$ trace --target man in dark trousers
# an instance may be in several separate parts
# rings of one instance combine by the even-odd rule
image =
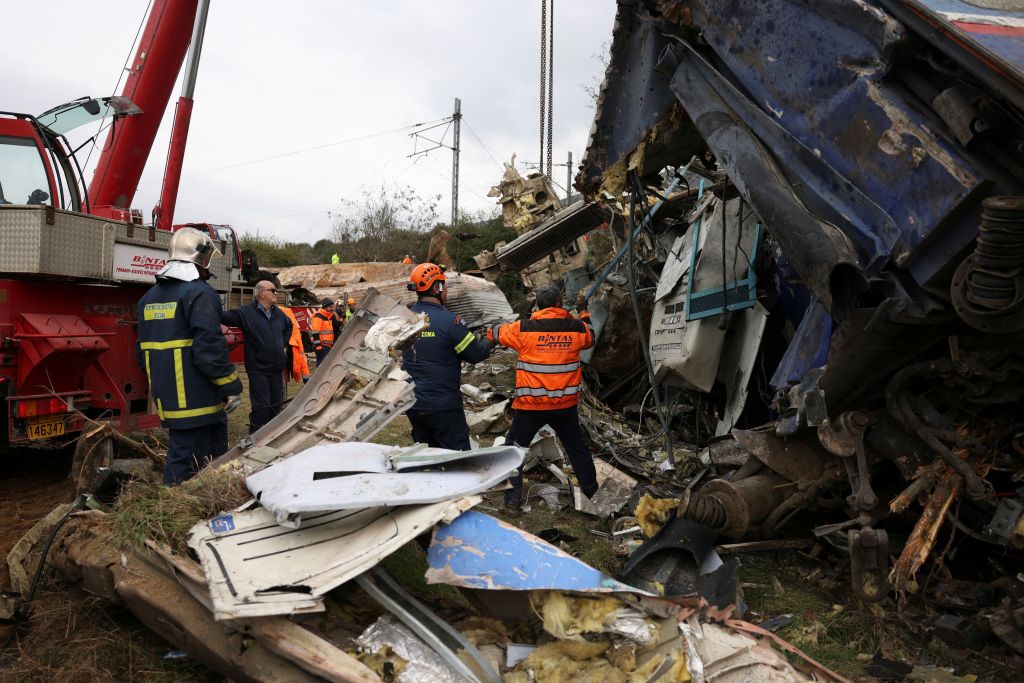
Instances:
[[[423,263],[414,268],[410,278],[409,289],[416,292],[419,301],[409,307],[413,312],[426,314],[429,326],[411,347],[404,352],[403,369],[410,374],[414,383],[416,403],[406,414],[412,425],[412,436],[416,442],[453,450],[469,450],[470,443],[461,390],[461,362],[478,363],[489,356],[494,345],[476,339],[460,317],[446,309],[447,293],[444,274],[440,267],[431,263]]]
[[[332,299],[326,298],[322,300],[321,308],[313,317],[310,322],[310,326],[316,359],[318,367],[330,351],[334,344],[340,331],[340,321],[337,316],[335,303]]]
[[[146,371],[151,393],[163,426],[168,429],[169,444],[164,472],[164,483],[177,484],[190,478],[206,463],[227,450],[227,422],[225,406],[237,406],[243,385],[228,356],[228,347],[220,327],[221,302],[218,293],[207,283],[211,258],[219,253],[208,234],[191,228],[182,228],[171,239],[168,264],[156,275],[157,282],[138,303],[139,338],[136,349],[137,361]]]
[[[271,281],[262,280],[255,285],[253,302],[243,307],[222,311],[220,322],[225,325],[241,328],[244,334],[244,364],[248,378],[250,403],[251,407],[249,433],[254,433],[281,411],[284,401],[284,372],[288,365],[287,349],[292,329],[292,322],[276,305],[277,289]]]
[[[561,305],[561,289],[556,285],[548,285],[535,292],[536,311],[529,319],[507,324],[496,324],[488,332],[488,340],[517,351],[515,398],[512,403],[513,419],[506,436],[506,443],[528,448],[538,430],[546,424],[552,428],[565,448],[582,492],[590,499],[598,489],[594,463],[580,426],[577,410],[578,394],[582,376],[580,352],[593,346],[594,338],[584,300],[580,298],[577,307],[582,311],[578,319]],[[520,510],[522,503],[522,476],[518,474],[509,480],[513,487],[505,493],[505,509],[514,514]]]

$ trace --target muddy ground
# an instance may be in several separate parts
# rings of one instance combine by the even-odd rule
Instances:
[[[996,648],[973,652],[946,645],[927,632],[928,618],[912,600],[902,617],[891,600],[874,605],[858,604],[850,595],[846,582],[849,567],[835,552],[814,548],[742,555],[741,579],[749,622],[760,623],[779,615],[791,615],[791,623],[778,633],[826,665],[856,681],[875,681],[865,668],[877,654],[895,661],[955,668],[957,674],[973,674],[981,681],[1019,681],[1019,660]],[[0,662],[0,682],[15,681],[220,681],[144,627],[130,613],[68,585],[59,575],[46,570],[33,606],[31,619]],[[71,452],[28,451],[8,459],[0,483],[0,558],[39,519],[70,496],[67,479]],[[554,511],[537,504],[524,516],[511,522],[532,531],[556,527],[576,537],[566,548],[585,561],[614,574],[624,558],[617,556],[608,541],[589,532],[593,529],[608,531],[607,524],[571,511]],[[396,578],[426,600],[459,599],[458,593],[448,586],[427,586],[424,580],[425,556],[419,545],[412,542],[383,563]],[[408,421],[402,416],[380,433],[377,441],[398,445],[411,443]],[[231,441],[236,441],[246,432],[247,404],[230,417]],[[489,496],[480,509],[500,517],[500,496]],[[10,628],[0,626],[0,639],[5,639]],[[1,574],[7,588],[5,563]]]

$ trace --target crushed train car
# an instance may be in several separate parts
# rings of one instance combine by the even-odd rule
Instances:
[[[1024,545],[1024,403],[1024,56],[1018,48],[1022,13],[957,1],[887,0],[840,2],[665,0],[619,4],[608,68],[576,189],[624,216],[617,226],[633,274],[632,294],[652,309],[648,346],[655,396],[676,386],[700,393],[711,407],[711,429],[731,436],[751,455],[738,470],[685,492],[677,516],[708,524],[728,537],[781,534],[807,511],[825,511],[836,519],[814,532],[850,553],[854,590],[866,601],[907,590],[942,529],[1001,554]],[[1000,572],[990,564],[969,569],[965,578],[988,582]],[[677,209],[670,217],[657,212],[665,205]]]

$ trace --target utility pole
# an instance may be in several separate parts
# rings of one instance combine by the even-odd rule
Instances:
[[[452,173],[452,191],[451,224],[453,228],[456,223],[458,215],[459,169],[460,134],[461,110],[461,100],[455,97],[452,119],[454,123],[452,152],[453,150]]]
[[[568,203],[571,196],[572,184],[572,177],[573,161],[572,152],[568,151],[567,168],[566,193],[567,191],[566,202]]]

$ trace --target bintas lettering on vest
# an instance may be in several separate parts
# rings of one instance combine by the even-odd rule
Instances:
[[[567,349],[571,349],[573,342],[573,336],[566,334],[542,334],[537,337],[536,349],[542,352],[549,351],[562,351]]]

